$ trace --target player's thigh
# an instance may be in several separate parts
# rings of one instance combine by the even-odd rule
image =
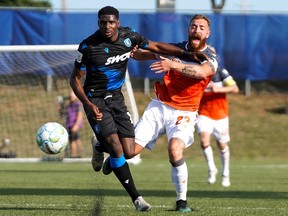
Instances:
[[[116,124],[117,132],[120,138],[135,138],[134,125],[130,114],[125,103],[124,98],[121,92],[116,93],[118,94],[113,95],[113,101],[109,106],[112,110],[115,123]]]
[[[172,108],[166,110],[165,115],[165,128],[169,142],[173,138],[181,139],[185,144],[185,148],[191,145],[194,141],[194,134],[197,112],[193,112],[177,110]]]
[[[200,143],[202,147],[208,147],[210,145],[211,139],[211,133],[203,131],[204,132],[202,132],[198,134],[199,136]]]
[[[98,140],[102,140],[103,138],[115,133],[117,133],[117,130],[114,118],[113,113],[111,109],[107,104],[102,97],[97,97],[93,98],[90,98],[91,102],[98,107],[101,112],[102,112],[103,116],[101,121],[97,121],[87,113],[86,114],[88,121],[96,136]]]
[[[204,132],[211,134],[212,134],[214,127],[214,120],[207,117],[203,115],[199,115],[197,118],[197,122],[196,126],[197,128],[197,132],[198,134]]]
[[[155,147],[158,136],[164,133],[164,124],[162,107],[163,105],[162,103],[156,100],[152,100],[148,105],[139,121],[137,123],[135,127],[135,142],[139,145],[146,148],[151,150]]]
[[[230,141],[229,126],[229,118],[227,117],[216,121],[214,129],[213,134],[217,141],[221,143],[228,143]]]

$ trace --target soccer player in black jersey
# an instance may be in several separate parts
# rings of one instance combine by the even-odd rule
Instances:
[[[134,126],[131,120],[130,115],[124,102],[124,98],[121,92],[121,88],[125,81],[125,74],[130,53],[135,46],[152,51],[157,53],[177,56],[186,55],[185,51],[175,46],[164,43],[150,41],[129,27],[120,27],[119,12],[115,7],[107,6],[99,10],[98,15],[98,25],[99,29],[93,34],[81,42],[78,49],[78,53],[70,79],[70,84],[77,97],[81,100],[88,120],[97,138],[101,143],[105,143],[105,147],[110,155],[110,164],[116,176],[130,196],[135,206],[137,211],[147,211],[152,208],[143,198],[136,189],[127,163],[124,156],[125,149],[134,148],[134,141],[135,135],[134,130]],[[93,153],[92,164],[95,171],[100,171],[101,169],[104,157],[102,152],[97,151],[96,146],[93,145]],[[81,80],[86,72],[85,82],[83,87]],[[81,69],[85,66],[85,70]]]

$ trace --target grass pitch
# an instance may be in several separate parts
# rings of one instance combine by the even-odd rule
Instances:
[[[231,187],[223,188],[220,184],[221,179],[219,175],[214,185],[207,185],[207,169],[204,159],[186,159],[189,171],[188,202],[195,211],[188,213],[174,212],[175,204],[175,192],[170,177],[170,165],[167,159],[144,159],[139,166],[130,165],[136,186],[144,197],[154,208],[144,215],[196,215],[243,216],[257,215],[261,216],[288,215],[288,168],[287,161],[231,161]],[[0,170],[1,174],[0,195],[0,215],[18,216],[47,215],[71,216],[82,215],[128,216],[142,214],[136,211],[130,199],[114,175],[105,176],[101,173],[95,173],[89,163],[40,162],[42,163],[1,163]],[[217,168],[220,169],[220,163]]]

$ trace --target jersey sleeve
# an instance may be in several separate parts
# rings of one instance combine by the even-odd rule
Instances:
[[[149,42],[149,40],[143,36],[139,34],[139,33],[132,29],[131,30],[132,39],[136,46],[137,44],[138,46],[138,47],[143,49],[147,49]]]
[[[234,79],[233,78],[225,68],[221,68],[220,71],[222,78],[224,86],[231,86],[236,85],[236,83]]]
[[[215,72],[218,72],[219,71],[220,59],[218,55],[213,52],[210,48],[208,48],[204,50],[203,53],[207,55],[210,63],[213,65]]]
[[[87,44],[85,42],[81,42],[78,48],[75,61],[74,64],[75,68],[82,69],[86,67],[84,66],[87,61]]]

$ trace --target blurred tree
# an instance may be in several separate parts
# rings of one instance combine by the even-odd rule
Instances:
[[[51,8],[52,7],[51,3],[47,0],[0,0],[0,6],[13,7],[45,7]]]
[[[220,13],[223,8],[225,4],[225,0],[220,0],[217,2],[216,2],[217,0],[211,0],[212,6],[212,10],[213,8],[214,13]]]

